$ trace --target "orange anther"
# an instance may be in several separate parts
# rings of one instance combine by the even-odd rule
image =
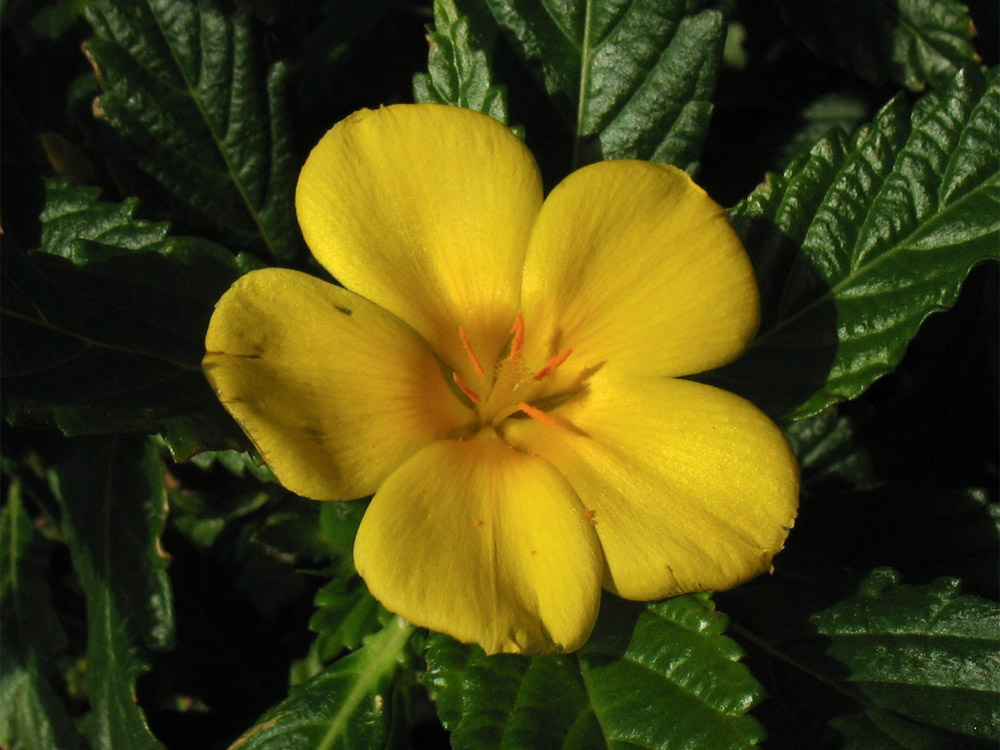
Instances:
[[[573,350],[569,348],[560,354],[553,356],[547,363],[533,375],[533,379],[537,381],[542,379],[548,376],[570,356]]]
[[[511,331],[513,335],[510,352],[510,357],[513,362],[518,362],[521,358],[524,342],[524,324],[522,315],[517,312]]]
[[[459,327],[459,334],[464,348],[475,370],[478,375],[483,375],[485,371],[478,357],[473,349],[468,335],[464,328]]]
[[[584,514],[587,519],[591,525],[596,525],[595,515],[595,511],[591,509],[584,509]]]
[[[530,417],[544,424],[553,427],[560,428],[563,426],[551,417],[545,412],[523,401],[518,403],[518,409]]]
[[[467,386],[457,372],[453,372],[452,377],[453,381],[460,390],[475,404],[479,404],[481,401],[481,397],[477,393]]]
[[[475,519],[474,521],[473,519],[473,524],[475,527],[479,527],[483,526],[484,522],[483,521],[479,519]]]

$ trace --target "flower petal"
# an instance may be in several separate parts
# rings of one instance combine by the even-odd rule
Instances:
[[[549,464],[511,449],[491,431],[483,431],[469,441],[436,441],[409,460],[380,487],[364,517],[355,542],[355,565],[374,595],[390,610],[419,625],[442,631],[463,641],[479,643],[487,652],[533,653],[576,649],[587,639],[598,611],[602,560],[597,538],[570,486]]]
[[[517,307],[523,258],[532,224],[543,199],[537,165],[529,151],[504,125],[485,115],[454,107],[424,104],[395,106],[357,112],[332,128],[308,156],[297,185],[296,208],[304,237],[317,259],[344,285],[389,310],[416,329],[454,367],[466,359],[457,333],[460,325],[474,334],[482,356],[494,356],[506,341]]]
[[[522,308],[530,341],[534,327],[547,349],[538,358],[572,347],[574,364],[589,367],[613,360],[637,374],[688,375],[716,367],[735,358],[749,341],[758,323],[758,295],[752,265],[723,211],[686,173],[668,165],[634,161],[611,161],[592,164],[570,175],[548,196],[536,222],[525,263]]]
[[[395,467],[433,439],[445,435],[470,414],[449,390],[437,362],[420,337],[395,318],[360,296],[300,272],[274,268],[251,272],[237,281],[216,305],[207,334],[203,370],[224,405],[243,428],[283,486],[312,499],[352,499],[372,493]]]
[[[773,556],[780,550],[797,513],[798,475],[794,457],[778,428],[750,403],[728,392],[690,381],[621,375],[606,367],[592,377],[587,395],[560,407],[551,415],[567,426],[559,430],[531,420],[511,420],[505,437],[549,460],[567,478],[594,519],[606,560],[604,587],[626,598],[648,600],[693,591],[729,588],[769,569]]]

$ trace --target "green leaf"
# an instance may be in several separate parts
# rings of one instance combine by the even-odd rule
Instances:
[[[371,595],[354,567],[353,560],[354,539],[367,505],[362,502],[332,502],[321,505],[319,523],[321,540],[334,561],[329,570],[330,579],[316,594],[314,603],[317,609],[309,621],[309,628],[318,634],[312,648],[315,663],[324,663],[338,656],[345,649],[357,649],[365,637],[386,625],[389,614]]]
[[[318,634],[314,647],[319,661],[324,662],[337,656],[345,649],[357,649],[364,637],[375,631],[385,618],[385,611],[370,594],[361,578],[354,573],[349,575],[337,575],[317,592],[315,599],[317,610],[310,620],[309,628]]]
[[[747,643],[748,659],[758,673],[766,676],[771,699],[760,705],[780,747],[911,748],[938,750],[994,746],[1000,726],[1000,651],[1000,605],[984,598],[960,594],[958,580],[943,577],[925,585],[902,585],[898,573],[888,568],[875,569],[863,581],[851,583],[841,567],[793,566],[787,558],[774,576],[758,579],[721,597],[740,624],[732,633]]]
[[[382,748],[387,746],[393,702],[391,692],[393,680],[406,655],[406,646],[414,631],[414,627],[395,617],[386,628],[368,639],[363,647],[332,664],[306,683],[294,689],[289,697],[262,716],[232,747],[242,750],[263,750],[278,747],[310,748],[314,750]]]
[[[249,19],[241,12],[225,13],[217,3],[162,0],[92,0],[86,4],[86,15],[97,35],[84,46],[105,93],[95,102],[94,110],[125,136],[135,161],[187,211],[187,217],[212,230],[217,238],[235,247],[286,261],[299,256],[303,250],[295,220],[293,197],[297,168],[297,157],[283,99],[285,68],[279,64],[266,68]]]
[[[215,301],[251,264],[247,255],[235,259],[225,249],[203,239],[168,237],[168,225],[134,219],[135,200],[114,204],[98,202],[98,191],[56,180],[48,182],[40,252],[22,254],[13,249],[2,255],[3,318],[2,363],[5,419],[17,425],[57,426],[67,435],[114,432],[163,433],[175,457],[182,458],[204,447],[229,448],[238,437],[238,430],[222,409],[200,371],[204,337]]]
[[[721,12],[701,9],[706,5],[700,0],[640,0],[628,3],[617,0],[570,0],[558,3],[538,3],[531,0],[485,0],[499,25],[512,35],[522,56],[539,68],[546,90],[563,110],[573,130],[574,163],[619,158],[636,158],[668,162],[689,170],[695,167],[711,113],[711,98],[723,52],[726,30]]]
[[[22,503],[19,481],[12,480],[7,489],[6,504],[0,516],[0,620],[3,636],[3,657],[0,661],[0,743],[5,747],[39,750],[54,748],[73,750],[81,746],[65,706],[53,686],[56,679],[55,658],[66,646],[66,636],[59,622],[45,576],[49,559],[39,535]]]
[[[222,467],[238,478],[251,476],[261,482],[278,483],[268,466],[261,459],[256,458],[245,451],[227,450],[224,451],[206,451],[198,454],[191,459],[191,463],[204,470],[208,470],[217,465]]]
[[[784,15],[798,35],[820,56],[830,56],[841,66],[878,85],[884,84],[889,78],[913,91],[922,90],[928,85],[944,87],[961,67],[980,61],[970,41],[976,33],[966,5],[958,0],[806,0],[781,0]]]
[[[74,459],[54,469],[54,490],[62,509],[61,531],[68,544],[73,567],[86,600],[87,622],[86,692],[91,708],[83,729],[94,747],[120,749],[162,747],[150,733],[144,716],[135,699],[135,679],[148,668],[145,651],[170,647],[174,634],[172,594],[159,539],[164,527],[167,509],[162,465],[154,447],[145,439],[117,437],[77,441]]]
[[[810,416],[839,401],[854,398],[900,362],[909,341],[929,314],[953,305],[965,277],[976,262],[997,257],[1000,232],[1000,155],[995,147],[1000,137],[1000,88],[996,69],[985,78],[972,68],[958,76],[949,90],[924,96],[910,112],[903,97],[895,98],[849,140],[835,133],[792,164],[782,176],[772,175],[731,213],[731,219],[753,259],[761,292],[762,319],[758,335],[742,358],[704,379],[748,396],[772,414],[795,419]]]
[[[577,654],[528,657],[504,655],[487,657],[479,647],[463,645],[443,635],[431,635],[427,654],[428,670],[424,678],[455,748],[514,747],[525,750],[559,747],[616,748],[717,747],[751,747],[763,737],[761,727],[745,713],[761,696],[759,686],[739,660],[743,652],[723,634],[728,619],[717,612],[706,594],[679,597],[648,605],[638,605],[607,596],[602,603],[601,617],[590,640]]]
[[[893,725],[928,727],[983,740],[995,740],[1000,732],[1000,657],[1000,606],[981,598],[959,595],[959,581],[945,578],[924,586],[900,586],[898,574],[888,569],[878,569],[867,578],[857,593],[811,618],[819,636],[829,639],[825,655],[848,667],[849,673],[839,680],[863,700],[865,718],[885,734],[893,734]],[[885,713],[894,723],[884,727]]]
[[[803,488],[811,492],[819,490],[860,489],[872,486],[878,483],[870,451],[859,443],[856,434],[856,420],[831,409],[809,418],[790,423],[785,427],[784,432],[799,462]]]
[[[504,124],[508,123],[506,87],[493,85],[491,66],[486,43],[471,31],[469,19],[459,13],[453,0],[434,0],[435,30],[428,33],[430,48],[428,60],[428,73],[415,75],[413,84],[415,101],[448,104],[467,108],[490,115]]]

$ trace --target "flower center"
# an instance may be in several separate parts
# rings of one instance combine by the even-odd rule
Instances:
[[[552,394],[547,387],[550,377],[571,354],[573,349],[568,349],[552,357],[539,369],[532,371],[523,361],[525,331],[522,315],[517,313],[511,331],[511,338],[506,354],[498,361],[492,373],[486,372],[467,332],[461,327],[458,334],[477,378],[469,384],[456,372],[452,372],[452,381],[470,403],[476,417],[471,427],[473,432],[486,426],[499,430],[507,418],[527,416],[553,428],[562,428],[562,424],[547,412],[574,394]]]

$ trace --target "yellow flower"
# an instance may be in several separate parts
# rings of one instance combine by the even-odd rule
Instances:
[[[219,300],[207,334],[204,370],[219,397],[286,488],[309,498],[338,501],[374,494],[355,541],[355,565],[376,599],[411,622],[480,644],[488,653],[574,650],[587,639],[596,617],[602,587],[627,599],[650,600],[691,591],[727,588],[768,570],[795,517],[798,479],[795,462],[778,428],[745,399],[680,377],[716,367],[734,359],[751,339],[758,322],[758,297],[751,263],[721,209],[679,169],[635,160],[601,162],[572,173],[543,201],[539,171],[529,151],[502,124],[472,111],[436,105],[398,105],[354,114],[331,129],[310,154],[299,179],[295,206],[305,238],[318,262],[347,288],[287,269],[258,270],[243,277]]]

